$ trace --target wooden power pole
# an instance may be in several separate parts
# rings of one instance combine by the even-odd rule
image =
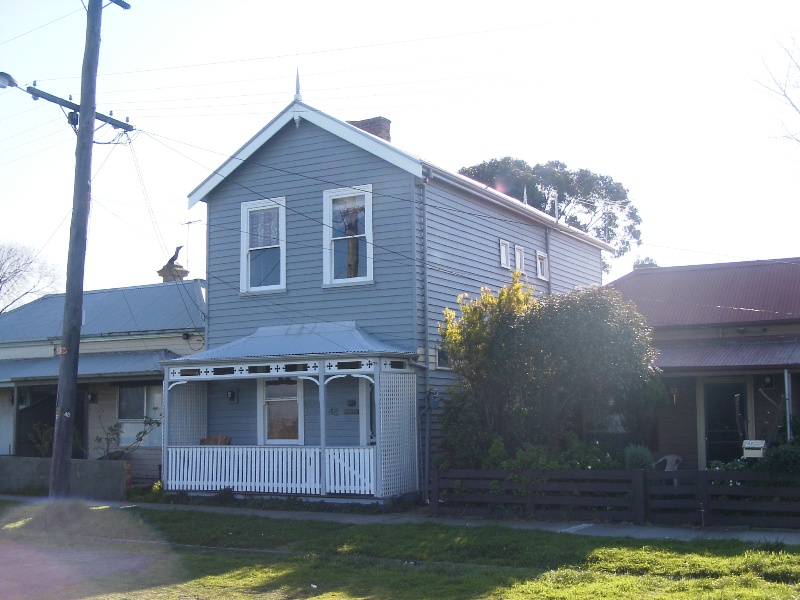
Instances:
[[[68,255],[66,289],[64,305],[55,426],[49,495],[51,499],[62,498],[69,495],[69,487],[73,434],[77,396],[77,381],[83,294],[84,272],[90,199],[91,169],[96,107],[96,81],[98,68],[102,9],[102,0],[88,0],[86,39],[81,79],[81,97],[77,138],[73,202]],[[111,0],[123,8],[130,8],[123,0]]]

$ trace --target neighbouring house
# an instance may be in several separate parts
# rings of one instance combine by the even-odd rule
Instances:
[[[83,320],[81,334],[74,458],[98,458],[102,453],[96,438],[105,436],[116,423],[120,423],[119,444],[111,443],[110,450],[128,445],[142,429],[145,415],[158,419],[163,411],[163,361],[200,350],[204,347],[205,321],[205,282],[198,280],[184,281],[185,269],[173,263],[160,271],[165,283],[85,292],[83,299]],[[0,315],[0,455],[42,456],[54,426],[64,294],[51,294]],[[125,458],[130,461],[133,481],[155,481],[160,477],[161,455],[161,430],[157,428],[148,433],[139,448]]]
[[[601,252],[611,247],[515,199],[400,150],[389,141],[389,120],[381,117],[358,122],[343,122],[303,103],[297,93],[296,99],[189,194],[190,204],[206,202],[208,214],[208,318],[206,351],[165,363],[168,386],[164,456],[166,489],[219,490],[328,497],[338,495],[383,499],[417,491],[424,472],[425,427],[420,427],[420,415],[430,416],[429,398],[453,381],[439,343],[438,328],[444,307],[453,306],[459,294],[508,285],[513,268],[522,271],[541,294],[560,292],[601,281]]]
[[[668,392],[668,406],[661,414],[653,445],[660,454],[676,454],[683,458],[682,468],[707,468],[712,461],[728,461],[742,456],[743,440],[765,440],[771,444],[786,434],[787,417],[797,413],[800,370],[800,258],[674,267],[640,268],[609,284],[635,305],[653,329],[654,344],[660,352],[656,360]]]

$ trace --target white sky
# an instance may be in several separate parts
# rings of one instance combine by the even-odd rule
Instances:
[[[628,272],[636,255],[654,257],[661,266],[798,256],[796,229],[800,220],[800,144],[782,139],[785,126],[800,129],[800,119],[764,91],[768,68],[783,74],[788,64],[780,44],[789,44],[800,17],[800,2],[522,2],[328,2],[280,3],[240,0],[130,0],[133,9],[104,8],[97,110],[131,122],[137,129],[132,145],[95,145],[93,194],[85,277],[86,290],[159,282],[156,272],[179,244],[186,246],[179,259],[194,277],[205,277],[205,205],[188,210],[186,194],[293,99],[296,66],[300,68],[303,100],[343,121],[382,115],[392,120],[393,143],[450,170],[509,155],[534,163],[555,160],[611,176],[627,187],[643,218],[643,245],[615,263],[607,282]],[[75,136],[58,107],[9,88],[0,92],[0,239],[25,243],[65,270],[73,187]],[[0,70],[12,74],[23,87],[36,80],[41,90],[79,102],[86,15],[79,0],[0,1]],[[96,141],[111,141],[115,134],[106,127],[97,133]]]

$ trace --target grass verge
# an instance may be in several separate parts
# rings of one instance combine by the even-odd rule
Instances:
[[[0,502],[0,553],[6,556],[0,582],[5,598],[310,598],[342,599],[363,598],[409,599],[438,598],[800,598],[800,555],[795,548],[774,543],[754,545],[736,541],[702,541],[686,542],[587,537],[494,527],[446,526],[433,523],[406,525],[349,525],[320,521],[296,521],[191,511],[138,509],[90,509],[80,504],[15,506]],[[53,589],[53,569],[66,565],[73,577],[62,577]],[[25,572],[25,565],[35,566],[35,576]]]

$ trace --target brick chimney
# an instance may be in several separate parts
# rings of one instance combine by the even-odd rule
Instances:
[[[179,282],[184,280],[184,279],[189,273],[183,266],[178,263],[172,263],[168,262],[156,273],[161,276],[164,283],[175,281]]]
[[[390,129],[390,120],[381,116],[358,121],[348,121],[348,123],[356,127],[388,142],[391,142]]]

